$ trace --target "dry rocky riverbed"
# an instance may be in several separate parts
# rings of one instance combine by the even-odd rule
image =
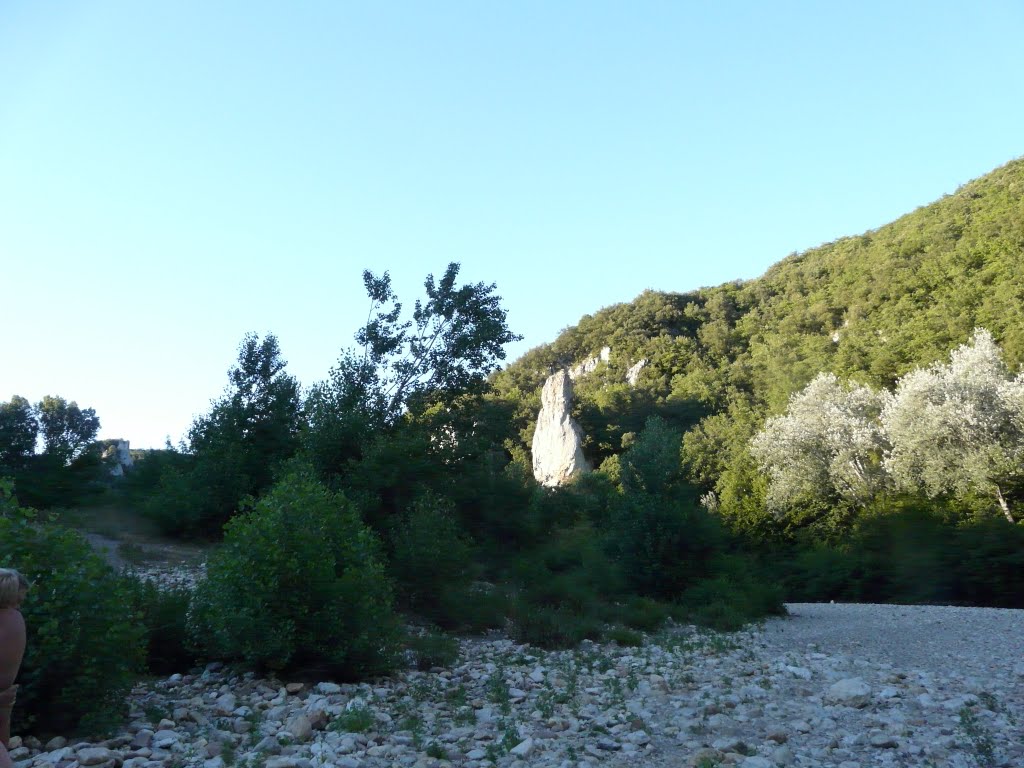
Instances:
[[[1024,612],[925,606],[789,606],[793,615],[737,635],[706,635],[685,627],[654,636],[641,648],[586,644],[575,651],[547,652],[501,639],[461,641],[461,658],[453,668],[409,672],[370,684],[301,683],[251,677],[213,665],[198,674],[179,675],[135,688],[130,697],[131,717],[120,736],[100,743],[12,741],[12,756],[18,768],[134,768],[258,766],[265,768],[364,767],[525,766],[738,766],[748,768],[779,766],[1024,766],[1024,664],[1019,650],[1024,633]],[[960,645],[972,628],[987,635],[969,646]],[[926,639],[934,643],[915,654],[902,646]]]

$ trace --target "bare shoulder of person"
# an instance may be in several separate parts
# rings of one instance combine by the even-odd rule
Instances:
[[[25,632],[25,624],[23,616],[18,610],[11,608],[0,609],[0,634],[7,636],[11,634],[18,634]]]

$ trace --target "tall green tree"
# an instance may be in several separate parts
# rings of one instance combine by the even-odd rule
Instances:
[[[465,438],[464,425],[456,423],[465,411],[465,399],[482,394],[488,376],[505,357],[504,345],[521,337],[508,329],[505,311],[492,283],[456,284],[460,265],[451,263],[439,281],[429,274],[424,283],[426,299],[415,303],[411,319],[403,319],[401,303],[393,292],[388,272],[378,277],[368,270],[362,275],[370,302],[370,318],[354,336],[359,348],[345,350],[327,380],[314,386],[305,404],[307,423],[303,443],[314,465],[329,477],[344,474],[348,465],[363,458],[371,442],[397,428],[413,426],[407,416],[419,416],[429,412],[438,450],[458,432]],[[451,416],[447,425],[439,414]]]
[[[371,301],[371,319],[355,336],[362,349],[364,362],[374,368],[385,413],[392,418],[423,400],[451,399],[481,386],[490,372],[505,358],[504,345],[522,338],[508,330],[506,320],[507,312],[501,308],[499,296],[494,295],[495,285],[480,283],[456,286],[460,265],[451,262],[438,282],[431,273],[425,280],[426,301],[416,300],[411,320],[401,321],[401,304],[391,288],[390,275],[386,272],[379,278],[369,271],[363,273],[364,284]]]
[[[62,396],[47,396],[35,406],[44,446],[44,453],[68,465],[81,455],[95,439],[100,427],[100,421],[93,408],[81,409],[75,401],[67,402]]]
[[[16,395],[8,402],[0,404],[0,468],[12,470],[24,466],[35,452],[36,443],[39,427],[33,408],[27,399]]]
[[[144,512],[169,533],[217,535],[247,497],[258,497],[272,485],[278,467],[297,451],[301,416],[299,383],[287,373],[277,338],[272,333],[263,338],[250,332],[241,341],[236,362],[228,371],[228,385],[223,395],[212,403],[210,411],[193,422],[182,457],[170,452],[161,463],[161,474],[154,497],[144,504]]]
[[[297,450],[300,419],[300,394],[298,381],[285,371],[287,361],[283,358],[276,335],[269,334],[262,339],[251,332],[241,342],[236,363],[228,372],[229,385],[224,395],[214,402],[209,413],[196,419],[189,432],[189,450],[195,456],[194,477],[206,493],[205,528],[218,529],[238,508],[239,502],[246,496],[258,496],[271,486],[276,467]]]
[[[641,594],[667,600],[676,599],[698,579],[709,574],[712,562],[720,555],[724,539],[719,522],[696,504],[696,492],[683,481],[680,459],[681,434],[660,417],[651,417],[637,439],[621,456],[622,495],[612,504],[607,545],[609,552],[618,563],[632,588]]]

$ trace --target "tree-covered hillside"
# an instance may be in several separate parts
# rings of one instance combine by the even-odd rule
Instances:
[[[576,416],[589,436],[586,451],[597,464],[620,451],[650,413],[660,413],[688,431],[682,455],[692,480],[705,492],[714,490],[725,516],[761,517],[764,481],[754,469],[748,443],[769,415],[783,411],[789,399],[822,371],[876,387],[891,388],[902,374],[944,358],[981,326],[992,332],[1012,370],[1024,362],[1024,160],[1015,160],[936,202],[880,228],[782,259],[758,279],[682,293],[645,292],[631,303],[613,306],[584,317],[550,344],[533,349],[494,378],[496,393],[515,404],[519,433],[514,450],[525,449],[531,435],[539,388],[550,371],[595,355],[606,344],[613,350],[608,363],[577,383]],[[626,384],[624,372],[641,358],[649,360],[635,388]]]

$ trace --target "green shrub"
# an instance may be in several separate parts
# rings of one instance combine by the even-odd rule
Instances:
[[[459,648],[458,641],[452,636],[436,632],[427,632],[419,635],[411,635],[407,641],[407,647],[414,654],[416,667],[421,670],[428,670],[433,667],[452,667],[457,661],[459,656]]]
[[[856,556],[863,571],[858,582],[857,598],[866,602],[949,603],[955,594],[956,562],[962,555],[952,547],[955,528],[938,510],[912,503],[898,507],[895,511],[879,510],[866,514],[858,521],[851,538],[850,549]]]
[[[208,560],[207,575],[197,588],[195,600],[195,632],[200,645],[216,657],[242,660],[259,668],[282,669],[298,666],[314,666],[324,673],[352,679],[386,672],[397,664],[399,628],[392,606],[391,588],[381,563],[379,542],[360,520],[354,507],[341,495],[330,492],[301,467],[288,472],[252,510],[232,519],[225,527],[225,540]]]
[[[368,731],[374,727],[376,721],[373,712],[365,706],[357,706],[340,713],[328,726],[328,730],[343,733],[362,733]]]
[[[784,570],[783,581],[787,599],[796,602],[820,602],[849,600],[856,596],[859,576],[859,560],[856,554],[848,551],[813,545],[789,555],[780,566]]]
[[[1024,607],[1024,527],[994,516],[958,521],[958,515],[938,502],[925,507],[917,499],[890,501],[892,508],[878,508],[864,514],[840,548],[802,543],[776,569],[782,574],[788,599],[798,601],[839,600],[906,603],[951,603],[1012,608]]]
[[[644,645],[644,640],[643,635],[636,631],[625,627],[617,626],[606,630],[605,635],[605,639],[614,642],[623,647],[638,647]]]
[[[585,639],[596,639],[602,636],[602,625],[595,617],[582,614],[563,607],[555,607],[533,604],[521,599],[513,605],[511,635],[516,642],[529,644],[548,649],[571,648],[576,646]]]
[[[675,599],[697,580],[710,574],[716,559],[724,549],[725,537],[719,522],[706,511],[698,507],[688,497],[666,498],[641,493],[625,494],[614,510],[608,538],[608,550],[621,568],[630,586],[640,595],[668,601]]]
[[[27,649],[19,677],[17,720],[19,727],[30,727],[40,732],[101,731],[113,725],[123,713],[125,696],[144,662],[144,633],[132,609],[130,585],[100,558],[80,535],[55,525],[30,510],[19,508],[12,499],[10,484],[0,484],[0,566],[18,568],[34,584],[22,609],[28,630]]]
[[[989,518],[965,524],[953,532],[953,547],[958,556],[955,560],[954,598],[960,603],[1011,608],[1024,608],[1024,526],[1011,524],[1001,518]]]
[[[718,599],[711,602],[705,603],[696,608],[690,615],[691,620],[698,625],[722,632],[731,632],[740,630],[750,621],[750,617],[726,600]]]
[[[152,581],[133,581],[133,596],[135,613],[140,616],[146,638],[146,667],[151,674],[166,675],[185,671],[194,665],[198,657],[198,652],[189,636],[187,619],[191,603],[191,592],[186,588],[160,589]]]
[[[651,632],[660,628],[671,615],[671,609],[669,605],[645,597],[630,597],[622,603],[614,605],[610,618],[634,629]]]
[[[559,528],[551,531],[540,546],[521,555],[515,565],[514,577],[522,589],[522,595],[528,603],[555,608],[565,608],[574,613],[596,616],[602,612],[606,602],[621,594],[624,586],[621,573],[602,548],[601,539],[588,523],[582,523],[570,528]]]
[[[192,457],[177,457],[168,459],[147,459],[147,462],[161,462],[162,470],[154,490],[139,500],[140,514],[155,524],[163,534],[171,536],[194,535],[199,531],[201,519],[201,510],[195,500],[202,493],[202,489],[195,487],[191,473],[183,463]]]
[[[419,497],[394,528],[391,535],[392,553],[390,568],[395,580],[396,590],[400,603],[419,615],[445,627],[450,627],[457,623],[448,613],[449,603],[444,596],[453,591],[465,591],[472,574],[472,551],[468,542],[461,533],[452,514],[451,504],[438,496],[428,493]]]
[[[747,565],[738,558],[723,557],[718,563],[717,574],[711,578],[701,579],[683,593],[681,603],[691,622],[721,631],[733,631],[752,621],[758,620],[770,615],[783,615],[786,609],[782,601],[782,588],[764,578],[760,572],[748,569]]]
[[[474,634],[504,627],[509,608],[509,598],[505,590],[490,584],[478,583],[462,588],[446,590],[440,597],[440,614],[445,617],[446,625],[452,630]]]

